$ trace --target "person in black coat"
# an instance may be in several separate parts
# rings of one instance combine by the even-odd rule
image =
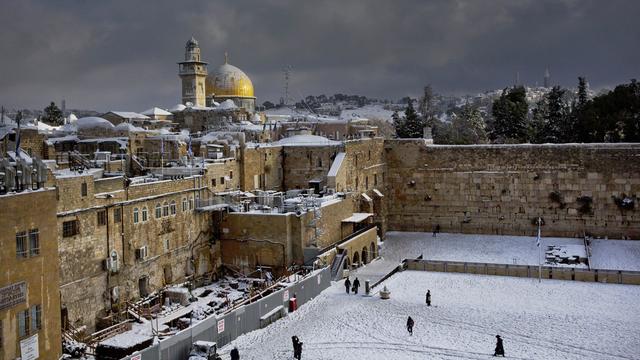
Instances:
[[[431,297],[430,290],[428,290],[426,294],[426,302],[427,306],[431,306]]]
[[[408,331],[411,336],[413,332],[414,320],[409,316],[407,320],[407,322],[406,326]]]
[[[346,293],[348,294],[350,293],[351,283],[350,279],[348,277],[345,281],[345,285]]]
[[[233,347],[235,348],[231,350],[230,354],[231,360],[240,360],[239,352],[237,348],[238,347]]]
[[[294,353],[294,359],[298,359],[299,360],[301,359],[302,347],[303,342],[302,344],[297,336],[292,336],[293,347]]]
[[[360,283],[357,277],[356,277],[353,283],[353,286],[354,294],[358,294],[358,289],[360,285]]]
[[[500,335],[496,335],[496,338],[497,340],[495,349],[493,357],[494,356],[502,355],[504,358],[505,354],[505,353],[503,345],[503,341]]]

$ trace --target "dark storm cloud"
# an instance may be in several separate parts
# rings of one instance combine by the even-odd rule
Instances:
[[[554,83],[573,87],[577,76],[586,75],[593,87],[611,86],[638,76],[640,68],[640,29],[637,25],[640,1],[559,0],[433,1],[275,1],[49,1],[1,0],[0,5],[0,103],[6,106],[42,108],[49,101],[65,98],[70,107],[104,110],[115,109],[140,111],[152,106],[171,106],[179,101],[180,91],[176,62],[182,59],[185,41],[193,34],[200,42],[204,58],[212,69],[223,61],[223,53],[228,50],[231,63],[246,71],[253,80],[259,101],[276,100],[281,96],[283,67],[288,64],[293,66],[292,95],[298,99],[301,95],[342,92],[394,99],[408,94],[417,95],[424,84],[430,83],[440,93],[465,93],[501,88],[512,83],[517,71],[524,83],[541,82],[545,67],[550,66]]]

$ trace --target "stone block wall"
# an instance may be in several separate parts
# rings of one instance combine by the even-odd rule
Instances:
[[[385,143],[387,169],[386,186],[389,229],[405,231],[431,231],[437,223],[446,232],[529,235],[536,234],[535,219],[540,216],[544,220],[543,236],[581,236],[586,233],[596,236],[615,238],[640,238],[640,211],[636,210],[621,210],[613,199],[625,195],[637,200],[640,193],[640,144],[496,145],[456,146],[427,145],[421,140],[392,140]]]
[[[0,219],[0,276],[0,289],[24,282],[26,286],[24,300],[0,309],[1,334],[2,344],[0,348],[0,359],[14,359],[20,356],[20,341],[38,333],[38,347],[41,359],[58,359],[61,354],[61,335],[59,281],[55,214],[56,210],[55,193],[54,189],[40,189],[42,190],[0,196],[0,208],[2,212]],[[32,329],[24,337],[19,337],[18,313],[30,309],[39,304],[41,311],[41,329]],[[23,231],[27,233],[26,256],[18,256],[16,234]],[[39,251],[33,253],[29,237],[30,231],[38,229]],[[15,291],[8,294],[16,295]],[[3,295],[3,301],[8,300]]]

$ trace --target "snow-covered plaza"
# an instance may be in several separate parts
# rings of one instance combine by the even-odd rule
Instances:
[[[635,286],[548,280],[539,283],[534,279],[492,276],[405,271],[392,277],[385,282],[391,292],[391,300],[381,300],[378,296],[346,295],[343,280],[336,283],[311,302],[285,318],[263,329],[241,336],[223,349],[226,354],[236,345],[243,359],[292,359],[291,336],[296,334],[304,344],[303,359],[484,359],[493,354],[496,333],[503,337],[507,357],[519,359],[638,359],[640,355],[640,312],[638,306],[640,287]],[[405,326],[408,315],[416,322],[413,336],[409,336]],[[432,307],[426,307],[424,298],[427,288],[432,292]]]
[[[383,282],[391,292],[391,300],[381,300],[378,293],[382,286],[376,287],[372,296],[346,294],[343,281],[337,282],[311,302],[266,328],[243,335],[222,349],[226,354],[236,345],[243,359],[293,359],[291,336],[297,335],[303,343],[303,359],[485,359],[493,354],[496,333],[503,337],[507,357],[519,359],[640,359],[640,309],[640,286],[549,280],[495,276],[414,271],[403,271]],[[505,263],[535,264],[537,259],[536,238],[505,236],[448,234],[407,233],[390,232],[381,249],[381,257],[352,273],[351,279],[358,276],[363,285],[366,278],[375,282],[395,267],[404,258],[414,258],[422,254],[426,259]],[[632,241],[596,240],[594,244],[593,262],[605,268],[638,270],[640,244]],[[581,245],[581,239],[543,238],[543,245]],[[408,315],[415,320],[414,334],[410,337],[405,327]],[[425,294],[428,288],[432,294],[432,307],[425,306]]]

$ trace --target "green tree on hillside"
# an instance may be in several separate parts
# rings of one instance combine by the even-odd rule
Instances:
[[[489,137],[495,142],[502,143],[519,143],[528,141],[528,104],[526,100],[526,91],[524,87],[520,86],[503,90],[501,96],[493,102],[492,111],[492,120],[490,123]]]

